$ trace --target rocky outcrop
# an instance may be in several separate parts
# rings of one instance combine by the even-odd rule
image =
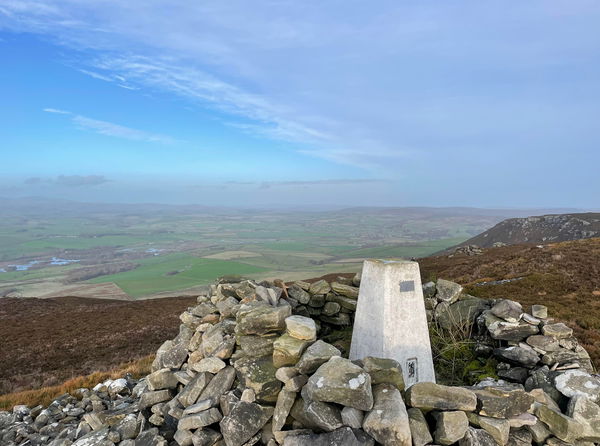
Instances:
[[[17,406],[10,412],[0,412],[0,445],[105,446],[171,445],[175,446],[326,445],[493,445],[590,445],[600,442],[600,379],[593,374],[588,356],[573,337],[569,327],[548,319],[546,309],[538,305],[528,314],[518,303],[505,300],[491,302],[465,295],[461,287],[446,280],[423,285],[431,323],[445,330],[469,328],[478,361],[496,364],[494,376],[470,385],[456,387],[430,383],[418,383],[405,390],[401,364],[391,359],[370,357],[350,362],[343,344],[333,340],[351,323],[358,294],[358,280],[341,279],[332,283],[320,281],[310,285],[300,281],[286,288],[282,283],[244,281],[215,285],[181,316],[180,335],[160,346],[151,374],[138,382],[129,378],[102,383],[93,389],[62,396],[46,408]]]

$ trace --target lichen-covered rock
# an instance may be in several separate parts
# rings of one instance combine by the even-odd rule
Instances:
[[[600,401],[600,378],[591,375],[581,370],[569,370],[555,377],[554,382],[557,390],[567,397],[571,398],[578,395],[586,396],[594,401]]]
[[[499,445],[504,445],[508,442],[511,426],[509,421],[505,419],[486,417],[478,415],[470,412],[468,415],[469,422],[473,425],[481,428],[490,434]]]
[[[227,446],[240,446],[244,444],[260,431],[270,418],[272,413],[256,403],[240,402],[232,408],[230,413],[221,420],[220,426],[224,441]]]
[[[429,430],[428,424],[422,411],[417,408],[409,408],[407,411],[409,419],[409,424],[411,432],[412,442],[413,446],[423,446],[433,442],[433,439]]]
[[[413,385],[406,391],[406,398],[407,402],[410,406],[425,410],[449,410],[474,411],[477,406],[477,398],[474,392],[464,388],[445,386],[429,382],[421,382]]]
[[[534,402],[534,398],[526,392],[520,389],[510,389],[495,387],[485,387],[487,388],[474,390],[477,400],[477,410],[480,415],[489,417],[506,419],[514,417],[528,411]]]
[[[492,338],[498,340],[513,341],[517,342],[523,340],[532,335],[539,333],[539,328],[536,326],[523,321],[515,322],[508,322],[492,314],[491,311],[485,311],[482,315],[485,325],[489,333]]]
[[[359,294],[359,288],[352,286],[335,282],[331,282],[331,288],[333,292],[339,295],[345,296],[349,298],[357,299]]]
[[[556,339],[562,339],[571,337],[573,333],[572,329],[563,323],[557,323],[553,324],[547,324],[542,327],[542,333],[545,335],[554,337]]]
[[[323,280],[319,280],[310,285],[309,292],[312,295],[325,295],[331,291],[331,289],[330,285],[327,281]]]
[[[330,432],[342,427],[343,425],[340,409],[335,406],[334,405],[318,401],[304,401],[304,412],[306,419],[310,421],[310,426],[319,430],[326,432]]]
[[[320,366],[314,374],[308,379],[305,389],[309,398],[313,400],[340,404],[346,406],[353,407],[360,410],[371,410],[373,403],[373,397],[371,389],[371,379],[369,375],[365,370],[346,359],[339,357],[333,357]]]
[[[273,342],[273,349],[274,347],[272,358],[273,364],[276,368],[295,365],[300,359],[302,354],[309,345],[310,345],[311,341],[299,339],[286,333]]]
[[[331,358],[335,356],[341,356],[341,351],[332,345],[320,340],[318,340],[308,347],[296,365],[299,372],[305,374],[312,373]]]
[[[275,403],[282,384],[275,376],[277,369],[274,365],[271,357],[264,357],[260,358],[246,358],[236,361],[234,365],[238,379],[244,387],[252,389],[255,393],[258,402],[269,403]]]
[[[566,415],[567,415],[583,426],[583,438],[586,440],[596,442],[600,442],[600,406],[586,396],[582,395],[577,395],[569,400]]]
[[[498,446],[498,444],[489,433],[482,429],[477,429],[469,426],[464,436],[458,442],[459,446]]]
[[[543,405],[539,404],[535,406],[535,414],[548,428],[552,434],[563,441],[571,443],[578,439],[583,437],[584,433],[583,426],[572,418],[565,415],[560,412]]]
[[[434,433],[434,438],[435,442],[444,445],[450,445],[455,443],[464,437],[469,426],[468,419],[464,411],[447,411],[445,412],[438,412],[434,414],[436,422],[436,427]]]
[[[240,335],[264,335],[285,330],[285,319],[291,315],[291,307],[285,303],[275,307],[263,302],[252,302],[241,306],[237,314],[236,319],[237,323],[236,328],[236,333]]]
[[[503,319],[508,322],[516,323],[520,320],[523,313],[522,306],[517,302],[507,299],[503,299],[494,305],[491,309],[491,313],[497,317]]]
[[[286,328],[287,334],[297,339],[310,341],[314,341],[316,339],[317,331],[316,323],[313,319],[306,317],[294,315],[285,319]]]
[[[168,389],[173,389],[177,386],[179,382],[175,374],[168,368],[164,368],[156,371],[147,376],[148,387],[150,391]]]
[[[363,368],[368,372],[371,377],[371,381],[373,385],[388,383],[394,385],[399,391],[404,391],[405,386],[401,366],[396,360],[384,358],[368,357],[363,359]]]
[[[436,286],[437,291],[436,295],[436,299],[441,302],[446,302],[450,304],[456,302],[459,298],[464,288],[459,284],[442,279],[438,279]]]
[[[292,392],[282,389],[278,395],[277,400],[274,411],[273,418],[272,427],[273,431],[280,431],[285,424],[286,420],[295,401],[296,397],[296,392]]]
[[[358,446],[374,446],[374,440],[363,432],[359,430],[353,430],[347,427],[343,427],[335,431],[321,434],[311,434],[301,433],[298,435],[287,435],[283,441],[283,446]]]
[[[469,298],[460,300],[452,304],[446,302],[442,302],[435,307],[435,320],[444,330],[461,329],[467,326],[473,325],[477,316],[490,307],[486,300],[473,297]]]
[[[526,367],[534,367],[540,360],[539,355],[533,349],[516,346],[510,346],[512,347],[497,348],[492,351],[494,355],[502,360]]]
[[[412,442],[411,432],[407,410],[399,390],[393,384],[379,384],[374,387],[373,392],[374,402],[372,410],[368,412],[363,421],[363,429],[378,442],[387,446],[411,446]]]

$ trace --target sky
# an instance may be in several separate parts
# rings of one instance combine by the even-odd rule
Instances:
[[[600,176],[600,3],[595,0],[467,1],[398,0],[370,2],[350,0],[165,1],[147,0],[0,0],[0,197],[49,197],[83,201],[189,203],[237,207],[299,205],[538,207],[599,208]]]

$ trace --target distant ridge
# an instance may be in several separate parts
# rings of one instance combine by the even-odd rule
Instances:
[[[490,229],[456,246],[458,247],[472,245],[476,245],[482,248],[492,247],[496,244],[503,244],[510,245],[528,243],[538,244],[567,241],[600,237],[600,213],[572,213],[568,214],[557,214],[506,219]],[[449,252],[455,248],[449,248]]]

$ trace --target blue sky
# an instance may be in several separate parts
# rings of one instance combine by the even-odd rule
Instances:
[[[41,196],[91,201],[142,201],[235,206],[294,205],[413,205],[507,207],[599,207],[600,125],[600,3],[591,0],[475,1],[270,1],[223,1],[0,0],[0,196]]]

